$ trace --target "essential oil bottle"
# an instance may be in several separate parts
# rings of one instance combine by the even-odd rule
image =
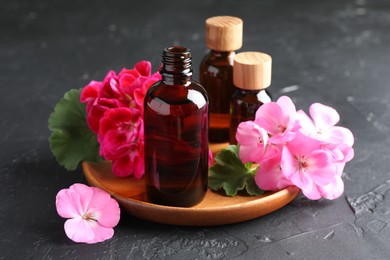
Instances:
[[[200,82],[205,88],[208,94],[210,101],[210,118],[209,141],[212,143],[219,143],[228,142],[229,138],[229,124],[230,120],[229,113],[229,102],[234,90],[233,81],[233,59],[235,55],[235,51],[241,48],[243,35],[243,22],[240,18],[229,16],[217,16],[206,19],[206,43],[210,51],[203,59],[200,66]]]
[[[179,46],[174,46],[163,49],[162,58],[163,66],[160,70],[162,80],[154,84],[148,91],[144,100],[145,164],[146,188],[150,202],[163,205],[187,207],[195,205],[203,199],[207,190],[208,162],[208,109],[209,103],[206,91],[199,83],[192,81],[191,54],[190,49]]]
[[[236,55],[234,59],[233,81],[236,88],[230,102],[230,111],[231,115],[230,124],[230,144],[238,144],[235,137],[237,128],[241,122],[255,119],[255,115],[258,108],[265,103],[271,102],[271,97],[267,90],[271,83],[272,58],[267,54],[259,52],[243,52]]]

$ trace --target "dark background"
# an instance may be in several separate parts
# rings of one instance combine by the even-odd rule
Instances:
[[[270,259],[384,259],[390,257],[390,138],[390,1],[370,0],[220,1],[207,0],[187,1],[39,1],[1,0],[0,8],[0,259],[56,259],[61,258],[93,259],[154,258],[185,259],[259,258]],[[102,80],[110,68],[118,72],[123,67],[131,67],[141,59],[152,60],[154,71],[158,66],[162,48],[177,44],[191,48],[193,55],[193,68],[197,79],[199,62],[206,52],[204,19],[217,15],[234,15],[244,19],[244,45],[240,51],[263,51],[273,56],[273,82],[269,89],[275,98],[283,94],[290,95],[297,107],[307,111],[310,103],[319,102],[335,107],[342,117],[340,124],[351,129],[355,136],[355,158],[347,166],[344,173],[345,195],[334,201],[310,201],[300,196],[287,206],[269,215],[248,222],[219,227],[201,228],[188,228],[155,224],[134,218],[124,213],[112,239],[95,245],[75,244],[67,238],[63,229],[64,220],[57,215],[55,208],[55,196],[58,191],[76,182],[85,182],[81,169],[69,173],[57,163],[49,150],[47,120],[55,105],[67,90],[85,86],[91,79]]]

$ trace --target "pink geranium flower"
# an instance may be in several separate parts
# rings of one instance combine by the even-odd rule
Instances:
[[[240,158],[243,163],[253,162],[260,163],[265,157],[269,156],[272,152],[272,148],[270,144],[268,144],[268,133],[255,122],[251,121],[247,121],[239,124],[236,134],[236,138],[238,143],[240,144],[239,155]]]
[[[271,136],[269,140],[272,143],[278,144],[287,142],[293,139],[295,135],[294,131],[297,123],[296,118],[296,110],[295,106],[289,97],[285,96],[281,96],[276,102],[272,102],[264,104],[257,110],[255,118],[255,122],[260,126],[266,130]]]
[[[336,110],[316,102],[310,106],[310,114],[311,118],[302,111],[297,112],[293,103],[288,97],[282,96],[277,101],[265,104],[258,109],[255,120],[241,123],[237,130],[236,138],[240,146],[239,155],[243,163],[254,162],[260,165],[255,177],[255,181],[260,188],[266,190],[275,190],[284,188],[290,185],[294,185],[300,188],[309,199],[318,199],[322,198],[333,199],[340,197],[344,190],[344,184],[341,177],[345,164],[353,158],[354,154],[353,145],[354,139],[350,130],[344,127],[334,126],[339,122],[340,117]]]
[[[354,142],[353,133],[348,129],[343,127],[334,126],[339,122],[340,118],[339,114],[335,109],[324,105],[319,103],[315,103],[310,106],[309,110],[311,118],[310,118],[302,111],[298,111],[298,117],[301,127],[300,131],[306,135],[317,140],[321,141],[325,143],[329,143],[336,144],[343,143],[351,147]]]
[[[318,199],[317,192],[317,187],[322,187],[328,185],[335,177],[337,173],[337,168],[333,160],[331,153],[322,149],[320,141],[308,137],[300,133],[297,133],[296,137],[283,148],[281,162],[282,174],[295,185],[300,188],[307,197],[311,199]]]
[[[112,237],[114,233],[113,227],[114,227],[118,224],[120,217],[120,209],[118,204],[115,200],[111,198],[109,194],[99,188],[89,187],[83,184],[74,184],[67,189],[63,189],[59,191],[56,197],[56,206],[58,214],[62,217],[68,219],[65,223],[64,227],[66,235],[72,240],[76,242],[86,243],[90,244],[104,241]]]

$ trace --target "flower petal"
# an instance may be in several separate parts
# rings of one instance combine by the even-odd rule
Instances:
[[[279,105],[274,102],[264,104],[257,110],[255,118],[255,123],[256,123],[263,128],[269,133],[273,135],[279,133],[283,132],[282,125],[282,118],[283,116],[282,111]]]
[[[56,203],[57,211],[59,215],[65,218],[74,218],[83,215],[86,211],[93,195],[93,191],[87,186],[83,184],[77,183],[71,186],[67,189],[62,190],[57,194]]]
[[[318,130],[326,130],[335,125],[339,122],[340,118],[340,117],[337,111],[333,108],[329,106],[324,105],[320,103],[315,103],[311,105],[309,109],[310,115],[313,120],[315,125]]]
[[[297,113],[297,117],[301,127],[299,130],[301,132],[305,135],[307,136],[311,136],[312,134],[316,133],[316,128],[313,122],[310,118],[304,111],[300,110]]]
[[[259,188],[266,190],[279,190],[294,184],[286,178],[285,178],[281,171],[280,162],[280,155],[278,155],[263,161],[262,162],[255,176],[255,181]]]
[[[112,237],[114,234],[114,229],[101,226],[102,225],[96,225],[93,229],[95,236],[92,240],[86,241],[86,243],[91,244],[105,241],[106,240],[112,238]]]
[[[318,188],[322,196],[327,199],[332,200],[333,200],[339,197],[343,194],[344,190],[344,183],[341,178],[340,176],[336,175],[332,181],[327,185]]]
[[[66,221],[64,226],[65,232],[68,237],[75,242],[82,243],[86,243],[90,244],[104,241],[111,238],[115,231],[111,228],[104,227],[98,224],[96,221],[82,219],[81,217],[77,219],[70,219]]]
[[[75,218],[80,216],[79,209],[73,204],[73,200],[66,194],[67,189],[62,189],[57,193],[56,200],[56,206],[57,212],[61,217],[66,218]]]
[[[268,139],[268,135],[266,131],[254,122],[252,121],[247,121],[240,123],[237,129],[236,136],[237,142],[241,145],[253,145],[258,143],[261,142],[264,148],[267,143]]]
[[[135,64],[134,68],[143,76],[145,76],[147,77],[151,75],[151,63],[148,61],[141,61],[136,64]]]
[[[65,232],[68,237],[69,238],[75,242],[82,242],[84,243],[95,240],[95,233],[90,224],[80,216],[79,218],[69,219],[65,222],[64,226]],[[97,225],[96,222],[95,225]]]
[[[125,90],[135,82],[136,78],[134,75],[130,74],[125,74],[121,76],[119,80],[119,83],[122,89],[126,92],[128,92]]]
[[[322,196],[321,197],[321,192],[319,191],[317,186],[315,185],[314,185],[311,190],[306,190],[302,189],[302,193],[308,198],[312,200],[319,200]]]
[[[321,186],[327,185],[334,177],[337,173],[337,169],[335,163],[333,162],[331,154],[327,151],[317,150],[312,153],[309,158],[308,162],[307,173],[315,183]]]
[[[264,148],[262,147],[260,148],[256,145],[251,145],[245,146],[247,145],[241,145],[239,149],[239,157],[242,162],[245,163],[253,162],[260,163],[260,161],[263,156],[264,152]]]
[[[81,93],[80,98],[80,102],[83,103],[90,102],[94,100],[98,97],[100,88],[102,83],[100,82],[95,81],[91,81],[87,86],[85,86]]]
[[[330,141],[332,141],[336,143],[340,143],[341,142],[351,147],[353,146],[354,142],[354,138],[352,132],[347,128],[336,126],[334,126],[329,129],[326,134]]]
[[[126,177],[132,175],[134,170],[134,161],[131,160],[129,156],[124,156],[120,158],[118,158],[112,161],[112,170],[115,176],[120,177]]]
[[[276,103],[281,107],[282,117],[282,123],[283,121],[284,125],[289,126],[288,128],[291,129],[296,120],[296,109],[294,104],[291,99],[287,96],[281,96],[277,101]]]
[[[93,191],[93,196],[90,203],[88,210],[87,215],[95,216],[96,219],[99,225],[109,228],[115,227],[118,223],[120,218],[120,209],[117,201],[112,198],[108,193],[100,189],[95,187],[91,187]]]
[[[282,170],[282,174],[295,185],[299,187],[300,189],[304,190],[311,191],[313,187],[313,182],[309,175],[304,171],[300,169],[298,162],[296,158],[290,151],[287,147],[284,147],[282,151],[281,166]]]

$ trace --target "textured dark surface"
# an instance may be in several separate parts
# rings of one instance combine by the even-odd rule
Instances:
[[[283,1],[223,1],[219,4],[213,0],[181,1],[113,1],[35,1],[3,0],[0,4],[0,103],[0,259],[54,259],[65,258],[88,259],[147,259],[151,258],[186,259],[260,258],[269,259],[388,259],[390,255],[390,43],[390,1],[371,0]],[[335,107],[341,115],[343,125],[351,129],[355,136],[355,158],[347,166],[344,173],[345,195],[334,201],[309,201],[301,196],[282,209],[267,216],[247,222],[228,226],[205,228],[186,228],[149,223],[123,214],[113,238],[103,243],[93,245],[75,244],[65,236],[63,228],[64,220],[55,213],[55,196],[58,191],[76,182],[85,182],[81,170],[68,172],[57,164],[49,149],[47,119],[57,102],[68,89],[84,87],[91,79],[102,80],[108,70],[131,66],[140,59],[151,60],[156,69],[162,48],[174,44],[181,44],[192,49],[196,79],[198,65],[206,50],[204,21],[207,17],[225,14],[239,16],[244,20],[244,46],[241,50],[256,50],[268,53],[273,57],[273,82],[270,90],[275,98],[285,93],[292,98],[298,108],[307,109],[310,104],[317,101]]]

